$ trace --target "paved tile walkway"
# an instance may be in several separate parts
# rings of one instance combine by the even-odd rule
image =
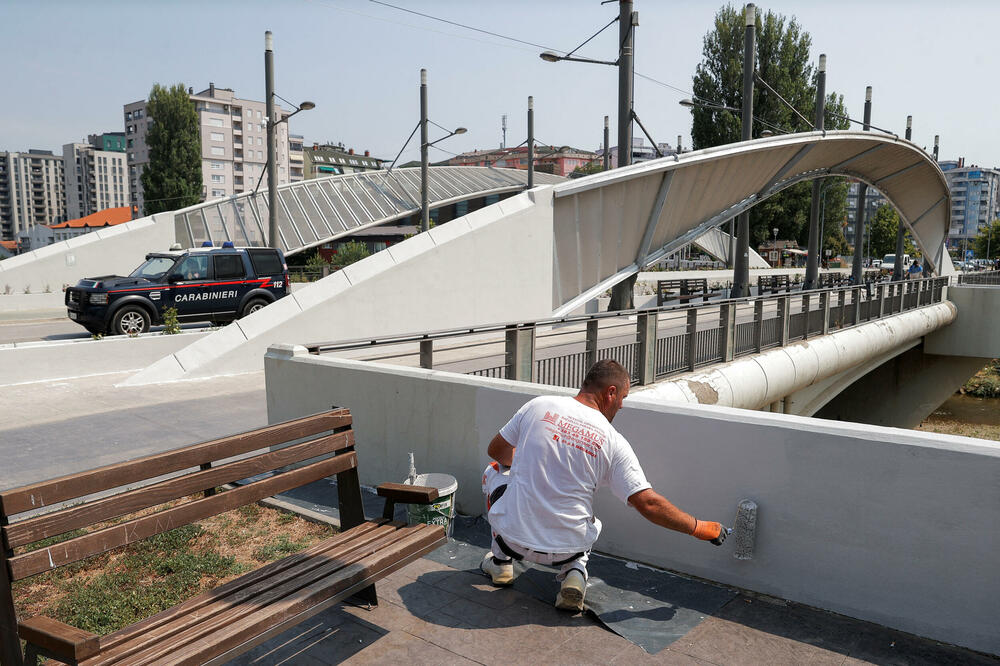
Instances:
[[[376,584],[381,604],[375,609],[341,606],[331,609],[234,661],[229,666],[351,664],[547,664],[716,664],[730,666],[765,664],[975,664],[998,666],[1000,660],[894,631],[872,624],[779,601],[739,596],[664,650],[652,655],[610,631],[587,614],[570,614],[510,588],[494,588],[484,576],[421,559]]]

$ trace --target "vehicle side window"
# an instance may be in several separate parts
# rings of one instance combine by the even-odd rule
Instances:
[[[250,250],[250,256],[256,275],[261,276],[268,276],[279,275],[283,273],[283,266],[278,253],[272,250]]]
[[[192,254],[184,258],[173,271],[182,276],[183,279],[188,280],[205,279],[209,277],[209,269],[208,255],[196,255]]]
[[[245,277],[245,270],[242,257],[234,254],[222,254],[214,256],[215,279],[240,278]]]

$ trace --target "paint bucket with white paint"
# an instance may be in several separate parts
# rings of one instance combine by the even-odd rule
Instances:
[[[439,473],[417,474],[413,480],[408,479],[403,482],[409,485],[434,487],[438,489],[439,496],[437,500],[430,504],[409,504],[407,509],[409,523],[421,523],[439,525],[444,526],[447,536],[451,537],[455,506],[454,499],[458,486],[457,479],[449,474]]]

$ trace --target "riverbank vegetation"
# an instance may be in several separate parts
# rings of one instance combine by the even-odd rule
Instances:
[[[1000,398],[1000,359],[994,359],[963,386],[960,392],[964,394],[982,398]]]

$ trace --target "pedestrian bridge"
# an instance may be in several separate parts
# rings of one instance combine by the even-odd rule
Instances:
[[[134,378],[137,383],[258,370],[266,347],[273,342],[353,339],[512,321],[538,320],[580,311],[614,284],[711,231],[734,216],[796,182],[837,175],[860,179],[879,189],[894,205],[937,275],[954,272],[942,245],[949,226],[948,188],[944,176],[932,158],[915,145],[892,135],[838,130],[771,137],[659,159],[555,185],[542,185],[422,233],[334,274],[162,360]]]

